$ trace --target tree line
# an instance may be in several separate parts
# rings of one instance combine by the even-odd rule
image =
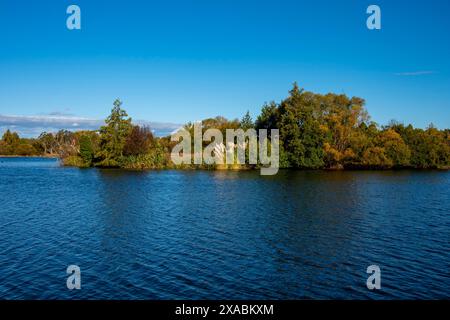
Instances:
[[[204,131],[210,128],[220,129],[225,134],[225,129],[269,129],[279,129],[280,139],[280,168],[317,169],[376,169],[409,168],[426,169],[437,168],[446,169],[450,168],[450,129],[440,130],[431,125],[425,130],[393,121],[382,127],[371,120],[365,108],[365,100],[357,97],[349,97],[343,94],[318,94],[301,89],[295,83],[287,98],[278,103],[272,102],[264,105],[260,113],[254,122],[248,111],[241,120],[229,120],[220,116],[202,121]],[[81,131],[73,132],[62,130],[56,133],[42,133],[37,139],[22,139],[15,133],[7,130],[0,142],[0,155],[51,155],[60,157],[64,164],[82,167],[118,167],[134,169],[174,168],[170,158],[170,153],[175,143],[170,141],[170,137],[155,137],[149,127],[133,125],[132,120],[125,111],[120,100],[116,100],[110,114],[101,128],[96,131]],[[193,131],[193,123],[188,123],[183,127],[189,131]]]
[[[280,167],[309,168],[425,168],[448,168],[450,164],[450,129],[438,130],[432,124],[425,130],[393,121],[387,125],[381,127],[371,120],[364,106],[365,100],[357,97],[350,98],[343,94],[338,95],[330,93],[323,95],[305,91],[294,84],[289,96],[278,104],[272,103],[265,105],[255,123],[256,128],[280,128]]]
[[[3,135],[0,141],[0,155],[7,156],[50,156],[63,158],[69,155],[77,153],[79,147],[77,143],[80,136],[84,135],[86,131],[73,132],[66,130],[61,130],[56,133],[50,133],[44,132],[37,138],[20,138],[17,132],[12,132],[8,129]]]

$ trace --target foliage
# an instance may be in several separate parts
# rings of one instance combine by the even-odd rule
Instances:
[[[270,129],[279,129],[280,137],[280,168],[328,169],[359,168],[381,169],[398,168],[450,168],[450,129],[439,130],[432,125],[425,129],[420,129],[394,121],[381,128],[369,118],[363,99],[330,93],[324,95],[301,90],[295,82],[287,98],[278,103],[273,102],[265,104],[254,123],[248,110],[241,120],[229,120],[220,116],[202,120],[202,133],[211,128],[220,130],[225,137],[227,129],[267,129],[270,138]],[[150,128],[133,125],[126,112],[121,108],[122,102],[117,99],[110,114],[99,131],[85,131],[71,132],[63,129],[55,133],[44,132],[36,139],[21,139],[17,133],[7,130],[0,141],[0,155],[56,155],[63,159],[63,164],[76,166],[121,167],[129,169],[155,169],[176,167],[171,163],[170,152],[176,143],[171,141],[169,137],[154,137]],[[199,167],[205,169],[246,169],[252,166],[205,165]],[[194,123],[188,123],[183,127],[194,137]],[[182,165],[175,168],[189,169],[198,167],[191,165]],[[204,140],[204,145],[210,144]]]
[[[158,144],[156,146],[147,152],[135,155],[131,155],[124,158],[123,163],[123,167],[127,169],[160,169],[167,168],[170,164],[168,154],[164,150],[162,146]]]
[[[424,168],[449,168],[450,148],[449,130],[440,131],[432,126],[425,130],[415,129],[410,125],[406,127],[395,122],[380,130],[375,123],[371,122],[367,112],[364,107],[366,101],[357,97],[350,98],[345,95],[328,94],[324,95],[311,93],[300,89],[295,82],[293,88],[290,92],[289,96],[278,104],[272,102],[263,106],[255,125],[257,129],[279,129],[281,142],[280,155],[280,167],[307,168],[401,168],[405,167]]]
[[[132,132],[131,118],[129,118],[125,110],[121,109],[122,102],[118,99],[116,99],[111,113],[105,121],[106,125],[101,127],[100,132],[100,149],[97,156],[100,159],[99,166],[114,167],[120,166],[122,160],[124,147],[128,136]]]
[[[94,158],[94,150],[92,142],[89,136],[85,135],[82,135],[79,140],[80,152],[79,151],[80,156],[83,160],[86,165],[90,166]]]
[[[242,118],[240,122],[240,126],[243,130],[247,130],[255,127],[255,125],[250,115],[249,111],[247,111],[243,118]]]
[[[69,156],[62,159],[62,161],[63,165],[68,166],[78,167],[82,168],[89,167],[81,156]]]
[[[134,156],[143,155],[147,153],[154,142],[154,138],[152,133],[149,127],[133,126],[131,132],[126,139],[123,152],[125,156]]]
[[[35,148],[33,139],[28,139],[20,138],[16,132],[12,132],[8,129],[3,135],[2,140],[0,140],[0,155],[8,155],[29,156],[38,155],[39,153]]]
[[[8,129],[4,134],[2,138],[2,139],[7,145],[14,146],[18,144],[19,144],[20,140],[19,136],[16,132],[12,132]]]

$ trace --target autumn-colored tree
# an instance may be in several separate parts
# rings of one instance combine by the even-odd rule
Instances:
[[[12,132],[8,129],[3,135],[2,139],[0,142],[0,154],[5,155],[11,155],[30,156],[39,154],[33,145],[33,139],[21,139],[17,132]]]
[[[26,156],[32,156],[37,154],[36,150],[31,144],[27,143],[22,143],[24,144],[19,144],[15,149],[14,153],[15,155]]]
[[[374,144],[384,149],[386,155],[392,163],[393,167],[404,167],[409,166],[410,163],[411,151],[402,138],[399,133],[398,133],[392,129],[388,129],[381,132],[374,140]]]
[[[125,156],[136,155],[141,155],[147,153],[154,142],[154,138],[152,133],[149,127],[133,126],[131,132],[127,138],[125,144],[124,148],[124,152],[123,152]]]
[[[19,135],[16,132],[12,132],[8,129],[7,129],[2,138],[3,141],[10,146],[16,146],[20,141]]]
[[[365,129],[367,128],[368,116],[364,108],[365,100],[356,97],[350,98],[344,95],[327,94],[321,98],[322,127],[326,135],[326,142],[324,145],[324,149],[326,156],[326,165],[329,167],[343,167],[347,165],[353,165],[358,162],[358,156],[363,150],[358,148],[364,148],[365,140]]]
[[[370,168],[383,168],[385,169],[390,168],[394,165],[393,164],[392,160],[387,156],[384,148],[380,147],[371,147],[364,151],[362,158],[362,162],[363,166]]]

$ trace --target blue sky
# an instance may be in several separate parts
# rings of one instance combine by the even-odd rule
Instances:
[[[111,109],[113,100],[118,97],[123,100],[125,108],[133,119],[166,124],[168,131],[175,124],[220,115],[239,119],[248,109],[255,118],[264,102],[283,100],[295,80],[305,89],[320,93],[333,92],[364,97],[373,120],[383,125],[393,119],[425,128],[431,122],[440,128],[450,128],[450,0],[384,1],[378,0],[252,1],[220,0],[210,1],[101,1],[95,0],[43,1],[0,0],[0,131],[15,123],[15,129],[31,136],[41,129],[56,129],[63,126],[75,128],[91,121],[105,118]],[[372,32],[366,28],[366,9],[371,4],[380,5],[382,13],[382,30]],[[81,9],[82,29],[70,31],[66,27],[66,7],[76,3]]]

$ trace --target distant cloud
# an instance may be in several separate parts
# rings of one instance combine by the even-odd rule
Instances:
[[[436,74],[436,72],[434,71],[417,71],[413,72],[406,72],[396,73],[393,75],[400,76],[416,76],[425,75]]]
[[[55,132],[59,130],[64,129],[75,131],[82,130],[96,130],[104,124],[104,120],[93,119],[62,113],[55,112],[47,115],[21,116],[13,115],[0,115],[0,133],[2,133],[8,129],[18,132],[22,137],[36,137],[43,132]],[[156,136],[165,136],[170,134],[182,125],[172,123],[152,122],[142,120],[138,120],[133,123],[143,126],[149,126]]]

